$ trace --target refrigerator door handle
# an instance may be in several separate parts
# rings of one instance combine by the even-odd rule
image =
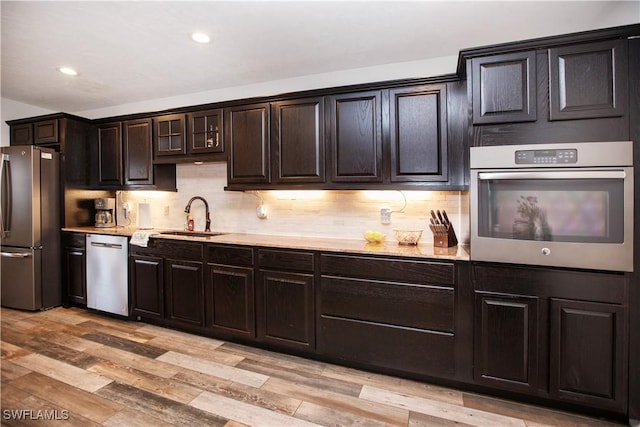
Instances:
[[[21,252],[23,253],[15,252],[1,252],[1,256],[3,257],[14,258],[28,258],[32,256],[32,254],[27,252]]]
[[[0,192],[1,196],[0,207],[0,235],[2,238],[10,236],[10,223],[11,201],[10,168],[10,156],[7,154],[2,154],[0,165]]]

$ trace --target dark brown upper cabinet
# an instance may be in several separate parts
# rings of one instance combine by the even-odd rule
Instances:
[[[171,114],[153,118],[154,129],[153,138],[154,156],[169,156],[182,155],[186,154],[186,130],[185,125],[186,123],[184,114]]]
[[[434,84],[436,85],[419,86],[395,89],[390,89],[390,146],[391,182],[407,182],[446,181],[448,177],[447,117],[446,108],[447,99],[446,84]]]
[[[187,114],[188,129],[187,136],[187,154],[194,154],[224,153],[223,124],[223,109],[209,110]]]
[[[97,128],[98,136],[97,144],[98,180],[98,186],[118,186],[123,184],[122,165],[122,122],[99,124]]]
[[[383,179],[382,156],[382,91],[368,91],[363,92],[335,95],[328,98],[330,132],[331,180],[336,183],[381,183]]]
[[[270,183],[270,103],[259,103],[228,108],[224,110],[224,129],[225,145],[229,148],[228,171],[228,184],[261,184]]]
[[[35,145],[58,144],[60,143],[59,132],[59,119],[50,119],[48,120],[43,120],[32,123],[25,123],[11,126],[11,132],[10,141],[11,145]]]
[[[473,124],[479,124],[517,122],[536,121],[536,51],[529,51],[476,58],[472,59],[472,87],[473,109]]]
[[[325,183],[325,153],[324,100],[323,96],[314,98],[296,99],[283,101],[272,104],[273,111],[271,132],[272,136],[272,160],[273,180],[274,184],[294,183]]]
[[[124,168],[124,185],[153,185],[154,181],[152,162],[152,123],[151,119],[139,119],[141,120],[126,121],[123,125]]]
[[[152,118],[145,118],[120,122],[104,123],[97,125],[97,151],[96,155],[97,171],[97,188],[105,188],[124,189],[129,188],[152,189],[175,191],[175,165],[171,164],[156,165],[152,163],[153,150],[152,143]]]
[[[42,121],[34,123],[34,144],[38,145],[45,144],[54,144],[59,143],[59,123],[58,119],[54,119],[50,120]]]
[[[33,123],[23,123],[25,124],[14,125],[10,126],[10,145],[33,145]]]
[[[612,40],[600,42],[568,46],[549,49],[549,88],[550,120],[584,119],[589,118],[614,117],[626,114],[627,108],[627,57],[626,40]]]

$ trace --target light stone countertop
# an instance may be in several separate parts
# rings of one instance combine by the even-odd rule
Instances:
[[[439,259],[469,261],[469,247],[465,245],[460,245],[449,248],[435,248],[431,242],[414,245],[399,245],[393,237],[387,237],[386,241],[379,244],[371,244],[362,239],[338,239],[322,237],[300,237],[272,235],[232,233],[203,237],[160,234],[151,238],[157,238],[208,243],[215,243],[237,245],[258,246],[276,248],[365,254],[410,257],[429,259]],[[88,226],[86,227],[73,227],[63,228],[62,231],[100,234],[131,236],[134,232],[139,230],[135,228],[123,227],[100,228]],[[161,232],[179,230],[165,230],[156,229],[143,231]]]

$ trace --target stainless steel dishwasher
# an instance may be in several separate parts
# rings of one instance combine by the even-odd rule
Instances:
[[[128,279],[128,237],[94,234],[87,234],[86,240],[87,307],[101,311],[125,316],[129,316]]]

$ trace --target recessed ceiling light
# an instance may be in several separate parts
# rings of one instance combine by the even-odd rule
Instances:
[[[66,75],[73,76],[77,76],[78,74],[78,73],[75,69],[68,67],[60,67],[59,66],[58,71]]]
[[[204,33],[200,32],[195,32],[190,34],[190,36],[193,41],[204,44],[208,43],[211,41],[210,36]]]

